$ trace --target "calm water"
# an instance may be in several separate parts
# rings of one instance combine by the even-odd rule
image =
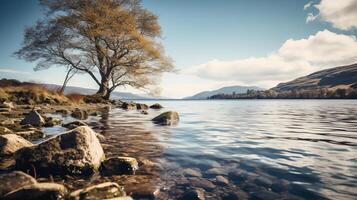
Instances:
[[[159,101],[166,109],[159,111],[149,110],[149,115],[142,115],[137,111],[124,111],[120,109],[112,109],[108,115],[102,116],[99,123],[93,122],[93,126],[107,136],[106,149],[107,154],[132,156],[142,160],[148,159],[156,164],[154,168],[145,167],[139,171],[139,175],[152,175],[153,184],[162,189],[157,198],[168,199],[175,199],[184,192],[192,188],[204,188],[207,199],[231,198],[233,194],[254,199],[357,199],[357,101],[340,100],[219,100],[217,101]],[[178,112],[181,120],[177,126],[165,127],[155,125],[149,120],[165,110],[173,110]],[[222,176],[227,179],[228,183],[217,182],[217,176]],[[150,101],[142,102],[149,104],[155,103]]]

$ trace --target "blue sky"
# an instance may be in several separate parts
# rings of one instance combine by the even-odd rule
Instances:
[[[167,53],[174,61],[179,72],[172,74],[164,74],[162,81],[162,95],[175,98],[187,96],[202,90],[208,90],[223,86],[239,84],[244,85],[255,85],[266,88],[272,87],[277,83],[320,69],[342,64],[349,64],[356,61],[355,52],[355,39],[350,35],[356,26],[346,23],[354,17],[354,13],[350,14],[352,18],[346,19],[337,19],[332,15],[328,15],[332,8],[337,7],[331,0],[313,1],[308,7],[310,1],[298,0],[236,0],[218,1],[208,0],[202,1],[176,0],[143,0],[143,5],[158,15],[163,31],[162,41]],[[34,63],[27,63],[12,56],[13,52],[19,48],[22,41],[24,28],[31,25],[43,15],[37,0],[0,0],[0,64],[0,77],[14,78],[47,83],[61,84],[64,76],[64,71],[60,68],[55,68],[45,71],[33,72]],[[95,83],[85,75],[78,75],[68,84],[85,87],[96,88]],[[316,46],[323,46],[325,52],[337,54],[338,58],[325,61]],[[356,0],[346,0],[347,4],[355,5]],[[349,55],[341,55],[341,49],[348,51]],[[119,88],[118,90],[132,91],[132,89]],[[304,56],[299,55],[301,51],[306,52]],[[313,16],[307,22],[307,15]],[[341,11],[345,7],[338,6]]]

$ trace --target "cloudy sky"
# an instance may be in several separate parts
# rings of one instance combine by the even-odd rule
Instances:
[[[274,87],[277,83],[287,81],[318,70],[341,65],[357,63],[357,0],[273,0],[269,1],[253,0],[229,0],[225,1],[207,0],[198,1],[180,0],[143,0],[143,5],[157,14],[164,33],[161,41],[166,49],[166,53],[175,61],[177,72],[164,74],[161,85],[162,91],[162,96],[174,98],[189,96],[199,91],[216,89],[220,87],[234,85],[252,85],[267,88]],[[35,63],[27,63],[13,57],[12,53],[18,49],[22,41],[24,27],[32,25],[36,20],[42,16],[42,11],[36,0],[0,0],[0,77],[47,83],[61,84],[64,77],[64,71],[60,68],[34,72]],[[68,85],[96,88],[96,84],[86,75],[78,75]],[[119,88],[118,91],[133,91],[129,88]]]

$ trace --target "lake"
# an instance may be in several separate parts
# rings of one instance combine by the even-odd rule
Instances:
[[[151,163],[140,169],[138,175],[147,175],[151,179],[127,186],[129,190],[153,190],[157,189],[157,199],[175,199],[186,191],[197,188],[205,190],[206,199],[236,199],[240,198],[259,199],[357,199],[357,101],[349,100],[237,100],[183,101],[139,101],[143,103],[152,104],[158,102],[165,107],[162,111],[149,110],[149,115],[142,115],[137,110],[127,111],[118,108],[111,110],[108,114],[92,120],[91,124],[97,131],[102,133],[108,139],[104,146],[107,155],[118,155],[131,156]],[[159,126],[152,123],[150,119],[167,110],[173,110],[178,112],[180,116],[180,122],[174,126]]]

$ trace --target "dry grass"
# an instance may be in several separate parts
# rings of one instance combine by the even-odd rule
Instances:
[[[83,100],[85,97],[85,95],[80,94],[76,93],[73,93],[65,95],[70,101],[77,104],[85,102]]]

